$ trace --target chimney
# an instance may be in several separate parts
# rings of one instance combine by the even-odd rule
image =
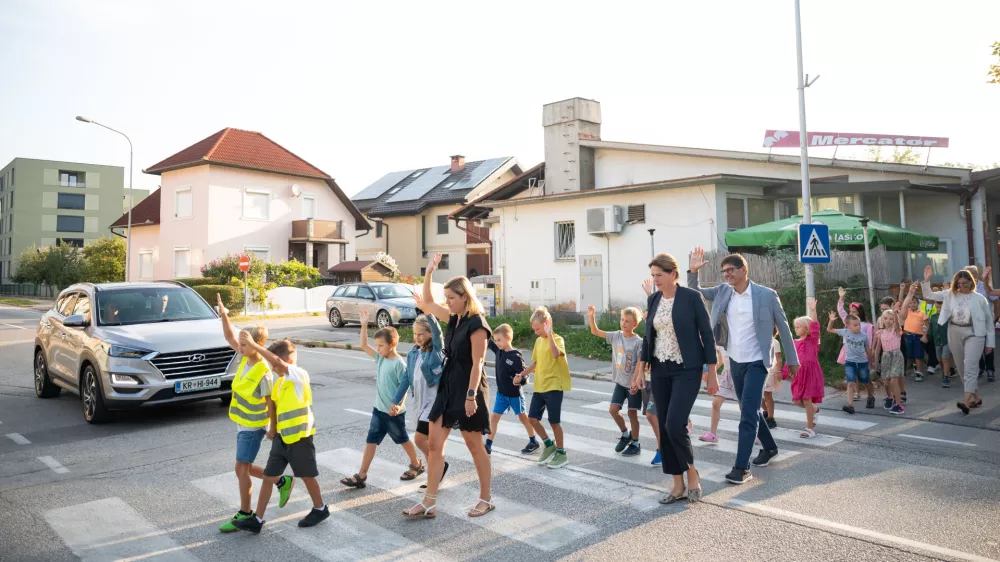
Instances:
[[[544,148],[546,169],[544,195],[595,189],[594,148],[580,146],[580,140],[600,140],[601,114],[599,102],[582,98],[573,98],[543,105]]]
[[[465,163],[465,157],[461,155],[454,155],[450,157],[451,159],[451,173],[456,173],[464,169]]]

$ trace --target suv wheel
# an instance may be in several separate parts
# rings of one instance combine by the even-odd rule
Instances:
[[[44,351],[40,349],[36,351],[34,365],[34,385],[36,396],[40,398],[51,398],[59,396],[61,388],[52,383],[49,377]]]
[[[104,422],[109,419],[110,414],[104,403],[101,387],[97,373],[92,365],[87,364],[83,370],[81,386],[81,394],[84,418],[88,423],[95,424]]]
[[[376,326],[380,329],[392,326],[392,322],[391,317],[387,311],[382,310],[377,313],[376,319]]]
[[[344,326],[343,320],[340,313],[338,309],[332,308],[329,314],[329,320],[332,327],[336,328],[340,328]]]

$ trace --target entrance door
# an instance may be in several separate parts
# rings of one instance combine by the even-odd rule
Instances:
[[[603,255],[580,255],[579,259],[580,275],[580,312],[586,311],[591,304],[598,311],[604,311],[603,294],[604,283],[603,276]]]

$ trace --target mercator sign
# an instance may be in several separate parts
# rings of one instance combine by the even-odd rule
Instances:
[[[950,138],[940,137],[909,136],[881,134],[837,133],[831,132],[807,132],[808,147],[843,146],[889,146],[921,148],[948,148]],[[799,131],[766,130],[763,146],[770,148],[798,148],[800,144],[800,135]]]

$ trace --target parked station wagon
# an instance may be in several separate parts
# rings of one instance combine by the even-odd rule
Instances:
[[[359,323],[361,310],[367,310],[378,328],[404,324],[412,324],[416,317],[421,313],[416,307],[412,292],[402,284],[383,282],[346,284],[337,288],[326,303],[327,316],[332,326],[336,328],[342,327],[348,322]]]

